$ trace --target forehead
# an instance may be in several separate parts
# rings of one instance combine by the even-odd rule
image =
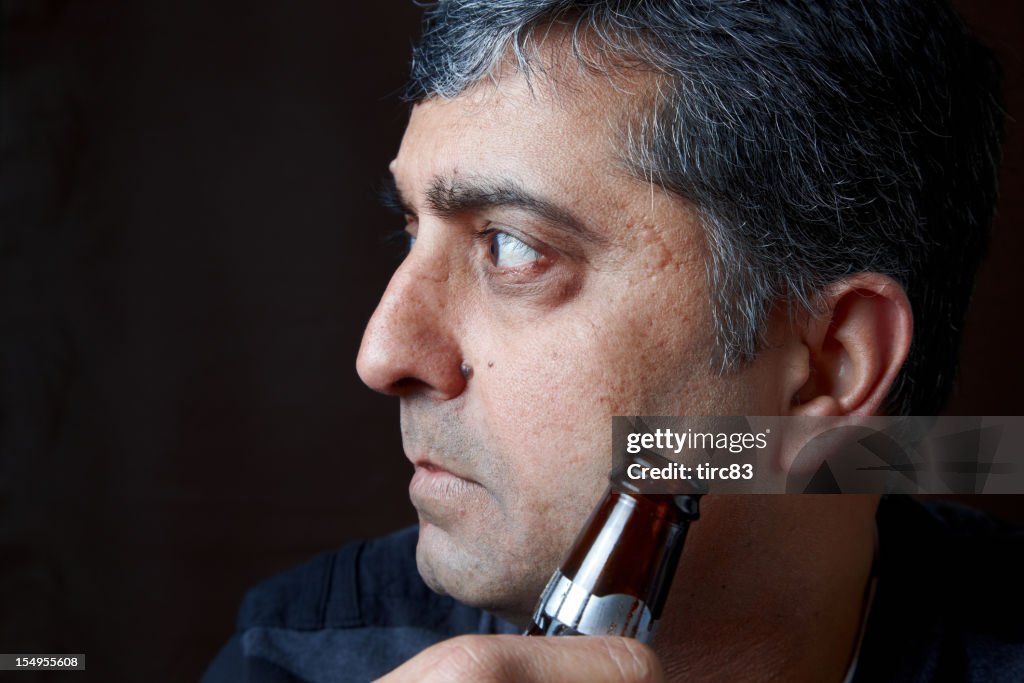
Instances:
[[[693,266],[706,255],[707,246],[697,213],[690,203],[631,171],[627,161],[627,142],[634,137],[630,129],[642,119],[642,103],[649,102],[649,74],[627,72],[597,73],[581,64],[568,50],[552,51],[543,70],[526,78],[508,62],[495,74],[451,99],[431,98],[415,106],[398,155],[390,166],[403,199],[419,216],[430,213],[427,199],[432,188],[470,179],[488,186],[515,186],[525,194],[546,200],[585,220],[588,228],[610,247],[606,256],[618,264],[638,256],[651,243],[660,254],[648,260],[661,264],[673,260],[665,254],[685,255]]]
[[[651,191],[644,183],[630,177],[623,162],[624,140],[628,137],[627,106],[633,92],[602,75],[588,72],[568,53],[560,60],[552,56],[527,78],[508,61],[495,73],[451,99],[431,98],[414,106],[398,156],[391,166],[401,189],[413,193],[433,177],[496,176],[512,179],[526,187],[581,200],[595,181],[633,181],[635,191]]]

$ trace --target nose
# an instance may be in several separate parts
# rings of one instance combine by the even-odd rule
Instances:
[[[437,400],[447,400],[460,395],[467,384],[461,370],[462,355],[456,336],[453,315],[449,302],[449,284],[446,265],[415,248],[398,267],[365,330],[357,359],[357,372],[366,385],[381,393],[403,396],[420,393]]]

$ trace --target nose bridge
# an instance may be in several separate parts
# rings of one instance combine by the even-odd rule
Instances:
[[[411,332],[418,326],[436,327],[441,323],[440,314],[447,309],[448,289],[450,274],[446,260],[442,254],[430,253],[422,248],[410,252],[393,275],[374,315],[382,314],[387,317],[411,318],[404,323],[400,323],[399,327],[406,327]]]
[[[402,394],[415,390],[424,390],[435,398],[451,398],[461,393],[465,381],[460,372],[461,356],[454,317],[455,307],[450,305],[450,268],[443,252],[430,251],[418,244],[406,258],[396,271],[367,326],[357,362],[357,369],[364,382],[373,389],[389,394]]]

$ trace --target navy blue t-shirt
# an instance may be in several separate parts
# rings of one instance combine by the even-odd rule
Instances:
[[[1024,682],[1024,531],[998,523],[970,509],[948,504],[922,505],[907,497],[884,498],[877,515],[880,540],[879,581],[856,671],[855,683]],[[203,683],[313,683],[367,681],[379,677],[434,643],[456,635],[471,633],[516,633],[515,627],[484,612],[431,592],[422,581],[415,566],[416,528],[411,528],[383,538],[351,544],[280,575],[252,589],[244,599],[235,633],[204,674]]]

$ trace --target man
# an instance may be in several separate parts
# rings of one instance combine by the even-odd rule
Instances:
[[[1000,122],[997,67],[941,3],[594,2],[457,0],[432,6],[413,62],[411,118],[391,173],[411,245],[366,329],[357,369],[370,388],[400,397],[404,450],[415,468],[409,492],[420,518],[419,530],[342,550],[266,584],[246,598],[238,633],[208,672],[209,680],[364,680],[393,670],[385,680],[688,680],[1019,680],[1024,674],[1020,627],[988,612],[994,599],[1020,600],[992,575],[994,594],[964,592],[944,614],[933,609],[952,582],[971,582],[977,565],[997,574],[1020,559],[1020,543],[983,520],[942,520],[911,502],[866,496],[712,497],[704,501],[653,649],[616,638],[530,639],[512,635],[526,623],[543,586],[608,482],[610,415],[852,415],[936,413],[950,389],[973,272],[983,250],[995,196]],[[994,538],[950,559],[952,539]]]

